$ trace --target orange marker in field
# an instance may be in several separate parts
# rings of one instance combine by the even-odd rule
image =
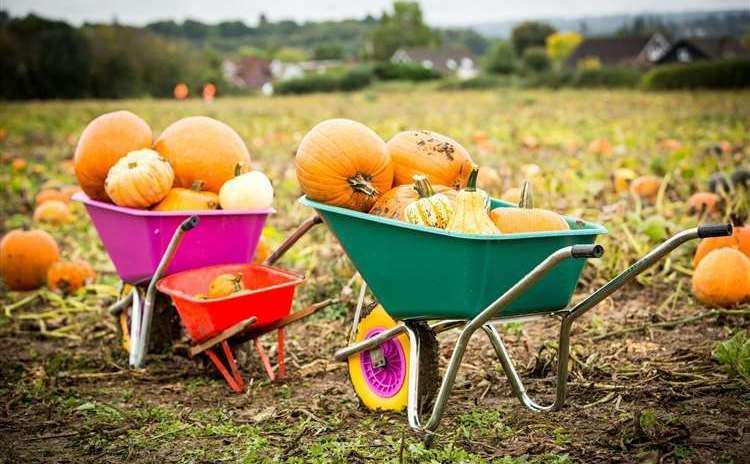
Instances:
[[[187,98],[189,91],[188,86],[184,83],[178,83],[175,87],[173,92],[174,94],[174,98],[179,100],[183,100]]]
[[[206,83],[203,87],[203,99],[205,102],[209,102],[213,100],[215,96],[216,92],[216,87],[214,84],[210,83]]]

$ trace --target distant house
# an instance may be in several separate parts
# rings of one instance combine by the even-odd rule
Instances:
[[[671,44],[662,34],[656,33],[649,37],[615,37],[585,38],[566,60],[566,66],[575,67],[579,61],[589,59],[596,59],[603,65],[611,66],[618,65],[646,67],[655,63],[667,53]]]
[[[441,48],[432,48],[424,47],[404,49],[400,49],[395,52],[391,58],[391,62],[396,63],[415,63],[434,70],[443,75],[454,75],[461,79],[468,79],[476,76],[479,71],[476,57],[467,48],[459,47],[445,46]]]
[[[271,63],[271,72],[274,79],[281,80],[287,80],[301,77],[308,73],[323,73],[333,68],[341,66],[342,62],[338,60],[312,60],[297,62],[284,62],[274,59]]]
[[[271,61],[265,59],[254,57],[243,57],[237,60],[225,60],[223,63],[223,72],[225,79],[242,88],[262,88],[265,84],[269,83],[274,79],[271,70]]]
[[[684,63],[702,60],[723,59],[731,58],[747,54],[748,52],[739,41],[731,37],[698,37],[694,38],[682,39],[675,41],[668,51],[661,57],[657,60],[657,64],[670,63]]]

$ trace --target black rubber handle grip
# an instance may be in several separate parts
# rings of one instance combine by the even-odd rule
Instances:
[[[593,245],[573,245],[572,247],[571,254],[573,258],[597,258],[601,257],[604,253],[604,248],[600,245],[597,244]]]
[[[733,228],[732,224],[726,223],[728,224],[711,224],[703,225],[699,226],[697,231],[698,237],[703,238],[712,237],[731,236],[733,232]]]
[[[182,230],[186,232],[192,229],[198,225],[200,221],[198,216],[194,215],[193,215],[188,218],[188,219],[184,221],[181,225]]]

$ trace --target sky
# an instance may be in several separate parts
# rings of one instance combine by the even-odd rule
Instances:
[[[254,25],[262,12],[271,20],[292,19],[296,21],[353,18],[361,18],[369,14],[377,17],[392,4],[390,0],[144,0],[0,0],[0,9],[8,10],[13,16],[23,16],[30,12],[52,18],[63,19],[75,24],[85,22],[109,22],[115,19],[124,24],[142,25],[156,20],[193,18],[209,23],[238,19]],[[435,26],[456,26],[508,20],[557,17],[600,16],[610,14],[635,14],[645,12],[671,12],[726,9],[750,9],[750,0],[557,0],[422,0],[420,3],[428,24]]]

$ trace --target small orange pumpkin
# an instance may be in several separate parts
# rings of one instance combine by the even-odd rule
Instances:
[[[228,125],[218,120],[203,116],[194,116],[179,120],[167,127],[155,142],[154,147],[173,166],[175,177],[175,187],[190,188],[197,181],[202,181],[204,190],[217,193],[225,182],[235,177],[235,169],[238,164],[244,169],[250,169],[251,156],[243,140],[237,132]]]
[[[20,230],[14,230],[5,235],[0,242],[0,276],[11,290],[30,290],[39,287],[45,283],[49,267],[59,259],[59,248],[53,237],[46,232],[41,230],[24,231]]]
[[[261,264],[271,255],[272,251],[271,246],[268,241],[266,237],[262,236],[261,237],[252,260],[252,264]]]
[[[414,175],[421,174],[427,176],[432,185],[444,185],[456,189],[465,187],[472,169],[473,162],[467,150],[456,141],[444,135],[426,130],[412,130],[399,133],[389,140],[387,144],[388,151],[393,161],[394,169],[394,185],[412,184]]]
[[[735,248],[719,248],[708,253],[700,262],[696,268],[692,278],[692,292],[698,300],[707,305],[732,306],[744,301],[750,297],[750,259]]]
[[[219,275],[211,281],[207,294],[207,298],[222,298],[241,291],[244,290],[243,276],[242,273],[233,274],[229,273]]]
[[[45,188],[36,195],[35,200],[36,205],[39,205],[47,201],[54,200],[61,201],[67,203],[70,199],[60,191],[56,189],[52,188]]]
[[[219,205],[219,198],[217,194],[212,192],[202,191],[202,182],[197,180],[190,189],[180,188],[173,188],[167,193],[166,197],[152,209],[156,211],[187,211],[210,210],[217,209]]]
[[[65,294],[72,293],[95,279],[96,274],[92,266],[85,261],[80,260],[74,261],[60,261],[53,264],[47,271],[47,285],[52,290],[58,290]]]
[[[713,237],[702,239],[699,243],[692,261],[693,267],[697,267],[703,258],[713,250],[721,248],[732,248],[738,250],[750,258],[750,228],[743,226],[734,226],[732,236],[726,237]]]
[[[642,176],[633,180],[630,185],[630,191],[632,195],[638,198],[645,199],[652,201],[656,199],[658,192],[661,186],[662,179],[654,176]]]
[[[707,192],[699,192],[692,195],[687,202],[689,211],[692,214],[704,214],[702,213],[712,214],[719,211],[719,205],[721,202],[721,197],[715,193]]]
[[[380,197],[369,212],[370,214],[393,219],[404,220],[404,211],[407,206],[419,199],[419,194],[414,188],[414,184],[405,184],[393,188]],[[454,206],[457,193],[457,191],[448,187],[440,185],[434,185],[432,190],[436,193],[441,193],[447,197]]]
[[[522,185],[521,198],[518,208],[506,207],[501,207],[493,209],[490,214],[491,219],[502,233],[538,232],[543,231],[569,230],[569,225],[562,216],[552,211],[533,207],[533,201],[530,182],[526,181]]]
[[[632,170],[627,168],[619,168],[614,170],[611,176],[612,181],[614,189],[617,194],[627,192],[632,181],[637,177],[636,173]]]
[[[128,153],[125,157],[121,158],[110,170],[105,181],[105,190],[114,203],[120,206],[135,208],[147,208],[159,202],[169,193],[174,181],[174,172],[169,162],[152,149],[143,149]]]
[[[71,223],[74,219],[74,217],[68,206],[64,201],[58,200],[47,200],[40,204],[36,207],[33,216],[33,220],[36,222],[46,223],[54,225],[59,225]]]
[[[125,111],[118,111],[104,114],[91,121],[79,138],[74,157],[74,167],[76,176],[83,191],[93,200],[108,201],[109,198],[104,188],[104,182],[111,167],[122,157],[132,151],[150,147],[152,143],[152,131],[146,122],[131,112]]]
[[[331,119],[319,123],[308,132],[301,142],[296,155],[296,172],[301,188],[310,199],[341,207],[362,211],[369,211],[378,198],[390,189],[393,182],[393,166],[384,142],[373,130],[358,122],[345,119]]]

